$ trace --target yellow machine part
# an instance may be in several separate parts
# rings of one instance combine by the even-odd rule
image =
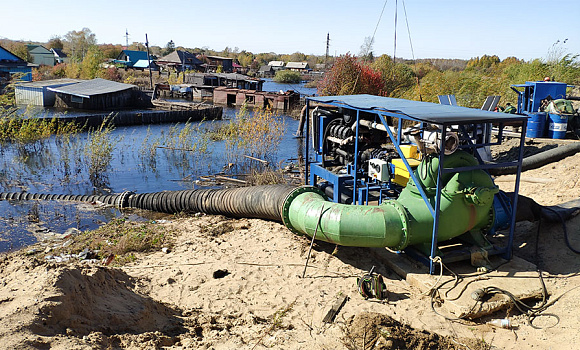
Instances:
[[[410,175],[402,159],[398,158],[396,159],[392,159],[392,163],[395,167],[394,178],[392,182],[405,187],[410,177]],[[407,158],[407,161],[412,169],[415,169],[420,163],[420,161],[412,158]]]

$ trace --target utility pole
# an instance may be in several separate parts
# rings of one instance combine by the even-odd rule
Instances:
[[[325,56],[325,60],[324,64],[325,70],[328,68],[328,64],[329,50],[329,44],[330,40],[329,33],[327,33],[326,50]]]
[[[145,43],[147,50],[148,65],[149,69],[150,84],[150,88],[153,89],[152,77],[151,62],[149,50],[149,45],[148,40],[147,33],[145,34],[146,38],[146,43]]]

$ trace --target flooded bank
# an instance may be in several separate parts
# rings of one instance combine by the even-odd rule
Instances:
[[[82,195],[119,193],[125,191],[132,191],[137,193],[198,188],[205,183],[199,179],[219,173],[234,177],[244,169],[240,163],[252,161],[242,157],[233,157],[225,141],[212,141],[205,135],[208,131],[225,125],[235,118],[237,110],[224,107],[224,120],[181,123],[123,126],[113,127],[104,143],[112,146],[109,165],[97,176],[91,176],[89,165],[88,145],[95,141],[88,132],[66,137],[54,137],[28,145],[8,144],[0,145],[1,163],[0,192],[22,192],[77,194]],[[101,208],[87,204],[28,201],[23,202],[3,201],[0,205],[0,252],[22,247],[47,237],[64,233],[71,228],[82,230],[92,229],[122,214],[114,208]],[[270,164],[287,165],[289,159],[297,159],[302,146],[294,136],[298,122],[286,114],[275,117],[284,128],[278,149],[268,155]]]

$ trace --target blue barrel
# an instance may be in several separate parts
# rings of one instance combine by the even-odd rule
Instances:
[[[530,113],[528,119],[526,131],[526,137],[533,138],[539,138],[544,137],[545,133],[546,121],[546,113],[542,112],[537,113]]]
[[[548,114],[549,120],[548,137],[554,139],[564,139],[566,134],[567,127],[567,123],[568,119],[566,115],[556,114],[550,113]]]

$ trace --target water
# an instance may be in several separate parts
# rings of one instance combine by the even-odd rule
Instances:
[[[201,176],[212,175],[228,169],[231,176],[241,169],[227,167],[232,160],[225,150],[224,142],[211,142],[204,153],[157,148],[150,158],[145,151],[155,137],[169,134],[172,128],[178,131],[183,128],[183,124],[176,127],[172,124],[117,127],[111,132],[110,138],[116,142],[110,166],[103,176],[95,179],[89,175],[83,150],[88,141],[88,133],[83,133],[72,138],[67,141],[53,137],[39,145],[23,147],[12,145],[0,145],[0,192],[18,192],[22,191],[44,193],[79,194],[83,195],[116,193],[131,191],[138,193],[197,188],[196,181]],[[117,209],[98,209],[89,204],[36,201],[16,202],[0,201],[0,251],[15,249],[35,242],[49,231],[61,233],[72,227],[83,230],[95,228],[121,214]],[[297,130],[298,121],[286,115],[279,115],[279,120],[284,120],[284,134],[277,152],[267,157],[275,164],[297,158],[301,146],[293,136]],[[198,134],[215,125],[226,123],[237,114],[235,109],[224,108],[224,120],[192,124]]]

